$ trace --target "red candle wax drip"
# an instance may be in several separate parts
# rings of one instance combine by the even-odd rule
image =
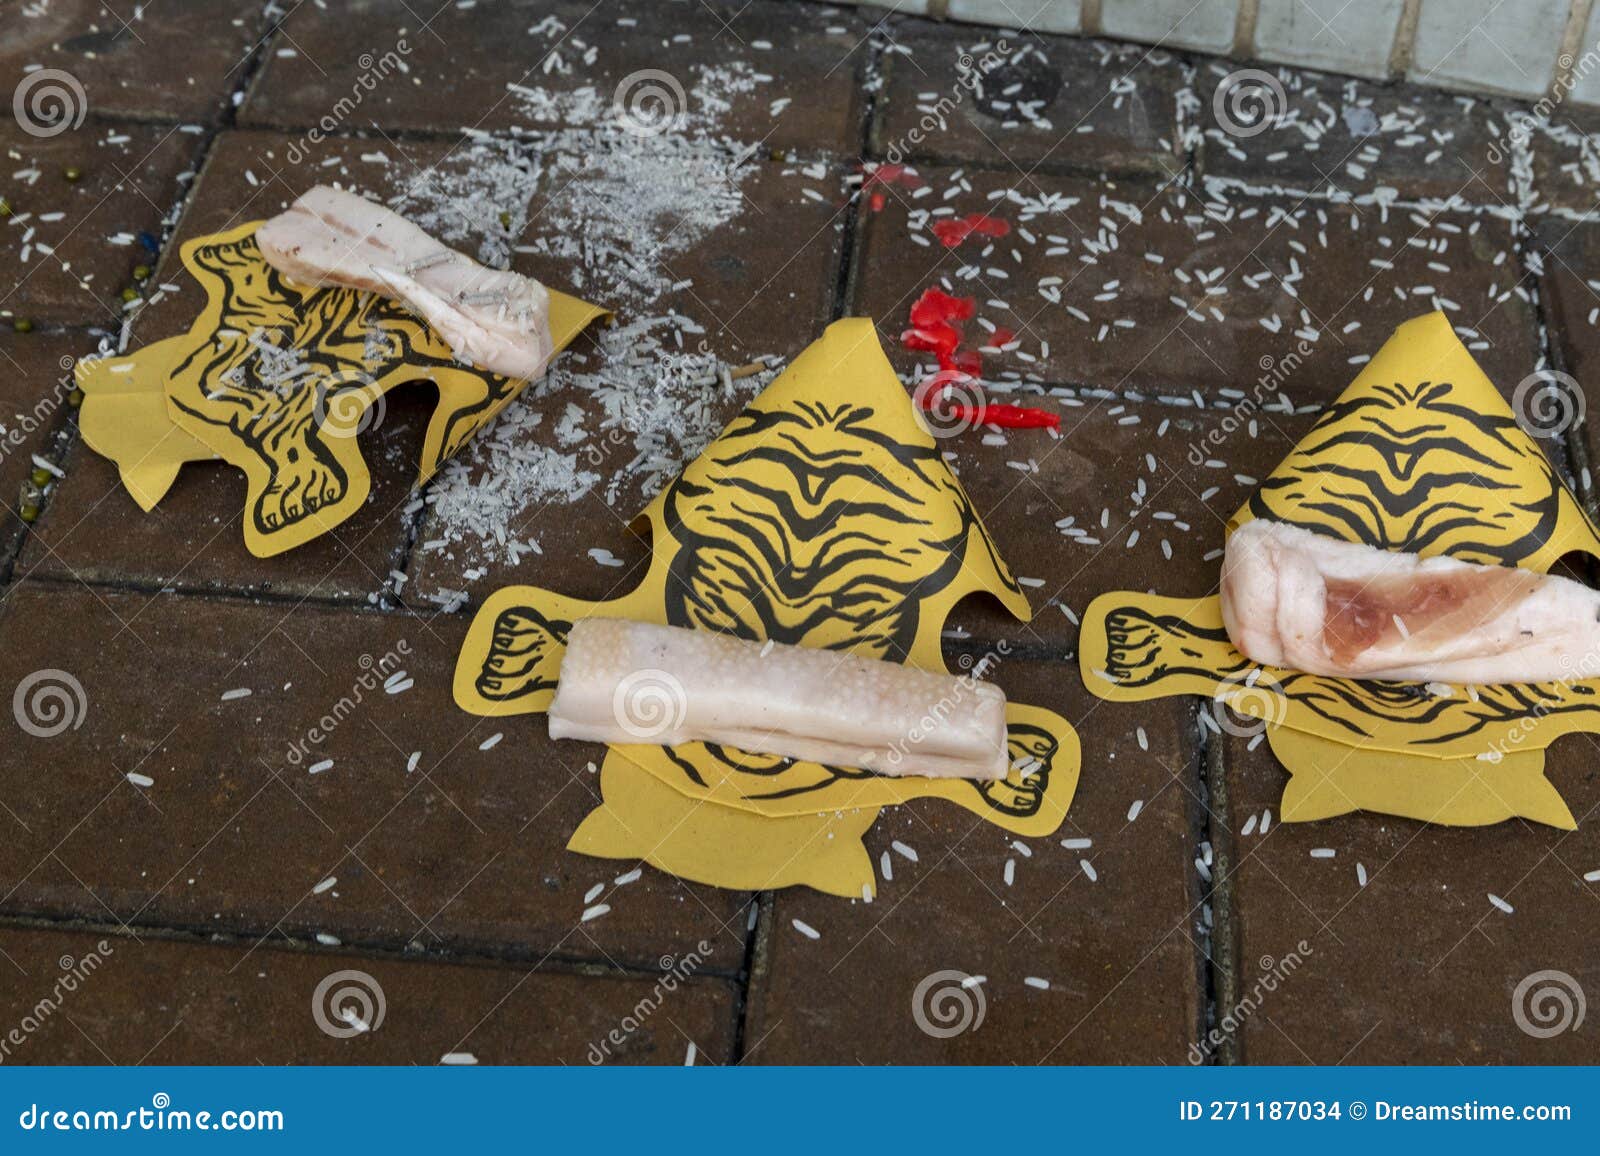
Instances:
[[[924,409],[934,409],[945,387],[975,378],[981,373],[981,359],[977,352],[960,350],[961,332],[955,323],[971,319],[975,311],[975,299],[952,296],[936,288],[929,288],[912,305],[910,313],[911,327],[902,333],[901,340],[906,349],[933,353],[939,366],[939,372],[928,379],[916,393]],[[950,414],[967,425],[984,424],[1007,428],[1059,428],[1059,416],[1041,409],[983,402],[978,405],[959,405],[951,407]],[[1013,339],[1009,330],[997,331],[995,345]],[[998,340],[1004,332],[1005,341]]]
[[[1007,236],[1011,227],[1006,220],[981,214],[970,214],[959,218],[944,218],[934,221],[930,228],[946,247],[954,248],[973,234],[995,238]]]
[[[981,371],[981,361],[975,352],[959,350],[962,333],[952,322],[965,321],[973,317],[976,299],[951,296],[936,288],[929,288],[912,305],[910,312],[911,327],[903,332],[901,340],[907,349],[933,353],[942,371],[957,371],[975,376]]]
[[[964,407],[969,411],[962,416],[971,418],[975,423],[1007,428],[1044,428],[1059,429],[1060,420],[1058,415],[1038,408],[1017,406],[1008,404],[987,404],[977,407]]]
[[[921,187],[923,181],[905,165],[885,163],[867,173],[862,188],[868,195],[868,205],[871,212],[879,212],[886,206],[887,200],[884,192],[873,189],[874,185],[880,184],[887,185],[899,184],[909,188]]]

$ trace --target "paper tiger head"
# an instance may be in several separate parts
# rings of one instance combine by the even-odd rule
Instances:
[[[1463,404],[1448,381],[1424,381],[1417,384],[1386,384],[1348,393],[1328,409],[1311,432],[1248,502],[1249,513],[1380,548],[1509,565],[1527,558],[1551,538],[1560,515],[1561,484],[1546,459],[1523,434],[1509,410],[1485,413]]]
[[[257,532],[267,536],[341,502],[359,501],[366,491],[352,492],[352,459],[360,457],[352,446],[334,444],[367,426],[365,411],[388,386],[419,377],[477,383],[465,391],[469,400],[442,414],[443,434],[436,459],[423,461],[423,477],[481,425],[514,384],[501,376],[456,363],[447,344],[398,304],[372,294],[346,289],[301,287],[286,280],[263,259],[253,233],[238,230],[185,246],[184,261],[206,292],[209,308],[190,333],[197,339],[176,366],[169,386],[171,401],[189,416],[226,432],[266,469],[267,481],[254,496],[249,514]],[[330,414],[345,426],[329,430]]]
[[[970,504],[930,442],[904,442],[881,430],[868,405],[799,402],[779,409],[751,405],[672,486],[664,504],[666,524],[678,543],[666,587],[667,619],[674,624],[816,647],[846,647],[873,657],[903,658],[917,632],[920,602],[944,589],[958,575],[974,519]]]

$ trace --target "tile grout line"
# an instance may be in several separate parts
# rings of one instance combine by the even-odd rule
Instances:
[[[1207,886],[1212,914],[1209,957],[1205,962],[1207,1001],[1201,1039],[1222,1021],[1222,1010],[1238,1007],[1238,980],[1239,930],[1234,909],[1234,826],[1228,777],[1230,768],[1225,734],[1213,734],[1207,727],[1201,726],[1201,772],[1205,794],[1204,829],[1212,850],[1212,883]],[[1242,1034],[1228,1032],[1208,1061],[1215,1065],[1236,1065],[1244,1062]],[[1204,699],[1198,710],[1205,711]]]
[[[746,938],[746,949],[738,994],[731,1064],[742,1065],[749,1035],[751,1009],[758,981],[766,978],[774,924],[776,894],[767,888],[750,895],[755,908],[755,921]],[[857,74],[857,91],[861,94],[855,166],[863,171],[876,130],[887,53],[876,35],[866,37],[867,52]],[[863,186],[847,204],[830,306],[826,314],[831,323],[845,317],[854,299],[856,277],[859,271],[861,247],[858,236],[862,221]],[[839,158],[848,164],[852,158]]]
[[[537,972],[597,978],[659,979],[662,973],[648,951],[637,963],[569,953],[549,952],[527,943],[506,941],[507,951],[484,946],[418,948],[389,939],[342,939],[338,945],[322,945],[309,936],[274,928],[249,927],[241,923],[230,923],[225,931],[203,924],[187,924],[168,917],[153,923],[117,924],[76,915],[6,909],[0,912],[0,931],[67,934],[95,934],[119,940],[154,941],[189,947],[242,947],[270,939],[266,949],[312,955],[342,956],[399,963],[432,963],[437,965],[519,969],[535,962]],[[739,983],[739,973],[701,967],[686,982]]]
[[[1259,19],[1259,0],[1238,0],[1232,44],[1230,51],[1233,58],[1240,60],[1252,60],[1260,58],[1255,49]]]
[[[1211,846],[1211,882],[1202,879],[1197,868],[1191,877],[1196,884],[1196,904],[1203,913],[1209,906],[1212,918],[1203,947],[1197,944],[1194,963],[1200,994],[1195,1040],[1200,1045],[1219,1018],[1219,1008],[1232,1006],[1236,996],[1234,960],[1236,956],[1231,905],[1232,845],[1224,735],[1214,733],[1200,721],[1209,700],[1194,696],[1193,724],[1196,731],[1195,769],[1200,797],[1189,799],[1191,845],[1197,860],[1202,857],[1202,843]],[[1186,130],[1185,100],[1193,97],[1193,89],[1200,67],[1187,55],[1179,58],[1185,73],[1185,87],[1179,91],[1174,115],[1176,142],[1182,146],[1184,163],[1176,184],[1204,201],[1201,149],[1203,134]],[[1210,1053],[1203,1062],[1208,1066],[1237,1062],[1236,1049],[1230,1047],[1224,1052]]]
[[[884,71],[890,64],[880,40],[870,35],[867,41],[868,51],[859,71],[858,86],[862,100],[855,158],[850,158],[863,175],[863,182],[846,207],[832,302],[828,314],[831,321],[845,317],[854,303],[863,247],[860,236],[864,218],[861,207],[866,194],[864,165],[873,154],[872,144],[877,131],[881,88],[886,83]]]
[[[33,452],[59,469],[65,470],[64,464],[77,441],[76,411],[67,398],[68,390],[60,393],[62,399],[37,450]],[[20,525],[0,550],[0,600],[10,590],[17,565],[29,540],[33,526],[44,513],[60,479],[52,477],[51,484],[40,494],[33,522],[17,518]],[[89,341],[98,342],[95,326],[73,332]],[[69,368],[62,371],[64,376],[71,377],[74,369]],[[10,504],[8,500],[0,500],[0,511]],[[18,494],[18,509],[23,508]]]
[[[1392,83],[1403,82],[1413,61],[1422,0],[1403,0],[1402,10],[1397,22],[1387,61],[1387,80]]]
[[[1586,31],[1590,21],[1594,0],[1571,0],[1566,25],[1557,45],[1550,83],[1545,94],[1547,99],[1561,100],[1565,91],[1569,91],[1581,77],[1574,70],[1576,59],[1583,50]]]
[[[276,15],[276,0],[268,0],[260,10],[261,32],[248,54],[237,85],[223,93],[220,112],[214,121],[202,124],[206,131],[190,165],[193,175],[160,222],[161,235],[158,249],[150,255],[151,281],[160,274],[179,224],[197,197],[219,136],[236,126],[238,108],[259,73],[265,52],[279,25]],[[86,447],[79,428],[77,413],[69,404],[46,439],[47,453],[40,454],[61,468],[80,446]],[[40,498],[34,523],[26,523],[0,559],[0,591],[10,592],[16,567],[33,533],[33,524],[46,515],[58,485],[52,484]],[[86,331],[91,337],[101,330],[120,353],[131,324],[142,311],[142,307],[133,312],[75,324],[65,323],[57,328]],[[174,127],[187,123],[180,119],[173,122],[149,122]],[[115,118],[107,118],[110,123],[123,123]]]
[[[742,1066],[748,1045],[752,997],[758,978],[764,981],[767,974],[774,920],[773,913],[775,893],[767,890],[750,894],[749,905],[754,911],[754,926],[747,931],[744,955],[736,991],[733,1038],[730,1055],[730,1066]]]
[[[22,589],[60,591],[85,587],[115,595],[135,595],[236,602],[259,606],[308,606],[320,609],[362,612],[397,617],[432,618],[438,608],[397,603],[385,606],[376,605],[365,594],[337,595],[311,593],[285,586],[275,586],[271,589],[218,585],[180,585],[126,577],[99,578],[91,575],[36,571],[14,579],[8,575],[0,584],[0,599]],[[468,602],[455,612],[464,615],[477,604]]]

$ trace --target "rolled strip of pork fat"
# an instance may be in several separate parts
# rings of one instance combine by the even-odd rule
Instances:
[[[554,349],[549,327],[549,293],[538,281],[514,272],[489,268],[446,246],[400,215],[354,193],[317,185],[298,198],[287,210],[261,224],[255,239],[265,259],[291,281],[315,287],[339,286],[369,291],[400,303],[440,335],[458,358],[479,368],[517,379],[533,380],[542,376]]]
[[[1390,551],[1354,544],[1279,522],[1256,519],[1235,530],[1227,541],[1222,571],[1221,605],[1225,628],[1236,649],[1255,662],[1321,675],[1361,679],[1473,684],[1563,681],[1600,677],[1600,592],[1572,580],[1522,569]]]
[[[617,619],[584,619],[572,627],[549,717],[551,737],[669,745],[699,741],[755,752],[892,775],[1002,779],[1009,769],[1004,692],[972,676],[954,677],[836,651],[745,641],[721,634]]]

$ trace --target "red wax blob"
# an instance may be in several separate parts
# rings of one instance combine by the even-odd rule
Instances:
[[[975,376],[980,365],[976,353],[958,353],[962,332],[951,322],[971,319],[975,309],[975,299],[954,297],[936,288],[929,288],[912,305],[910,312],[911,327],[903,332],[901,339],[907,349],[933,353],[942,371],[957,370]]]
[[[917,175],[902,164],[890,164],[886,163],[879,166],[866,174],[862,187],[864,192],[868,192],[868,207],[870,212],[880,212],[886,205],[887,201],[883,192],[874,190],[873,185],[890,185],[899,184],[908,188],[920,187],[923,183]]]
[[[901,340],[906,349],[934,353],[940,371],[931,377],[917,391],[924,408],[933,408],[944,386],[978,378],[981,373],[981,359],[976,351],[959,349],[962,333],[954,323],[969,320],[975,313],[975,299],[952,296],[936,288],[929,288],[913,304],[910,311],[911,327],[902,333]],[[1059,416],[1037,408],[985,403],[977,406],[946,407],[970,425],[983,424],[1007,428],[1059,428]],[[1000,328],[993,335],[994,345],[1002,345],[1014,339],[1011,330]]]
[[[1010,230],[1010,225],[1006,220],[981,214],[970,214],[959,218],[942,218],[933,222],[931,229],[946,247],[954,248],[973,234],[996,238],[1006,236]]]

